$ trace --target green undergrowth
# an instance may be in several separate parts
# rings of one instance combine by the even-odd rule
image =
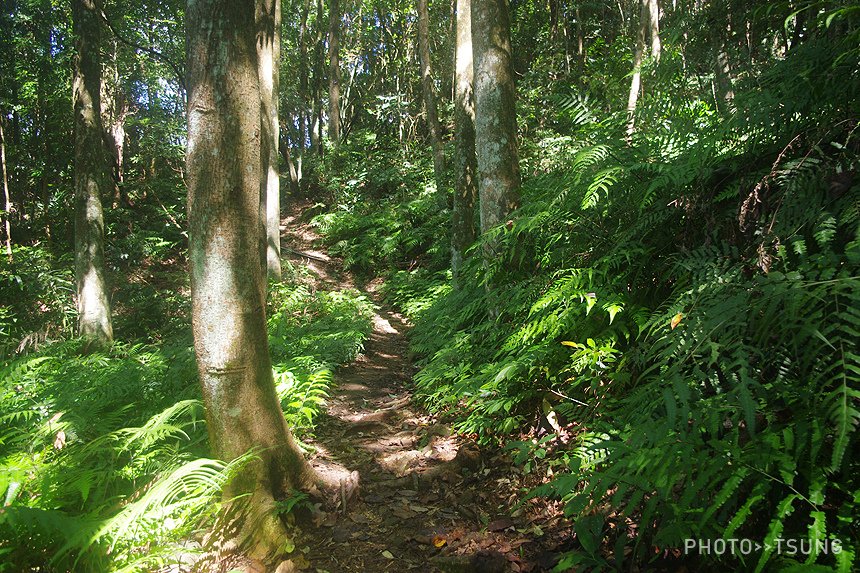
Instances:
[[[577,539],[555,570],[625,570],[638,566],[680,567],[682,562],[698,570],[853,571],[860,542],[860,469],[856,455],[860,422],[860,195],[856,174],[860,167],[859,90],[856,43],[811,40],[736,91],[733,114],[723,114],[693,95],[671,52],[661,64],[663,84],[654,86],[637,113],[637,131],[630,143],[625,140],[625,113],[608,111],[602,98],[564,85],[523,106],[551,105],[555,116],[524,147],[523,207],[512,216],[513,226],[495,229],[482,239],[497,241],[499,256],[485,263],[473,256],[463,270],[458,290],[438,264],[389,271],[383,293],[413,319],[412,346],[422,368],[415,377],[418,395],[431,411],[457,416],[459,431],[508,445],[529,472],[540,472],[544,483],[528,495],[559,499]],[[370,197],[360,212],[329,217],[351,224],[322,229],[347,252],[364,253],[397,232],[374,219],[375,205]],[[687,539],[750,539],[764,548],[747,553],[683,554]],[[805,544],[806,552],[777,551],[782,539]],[[524,432],[535,440],[514,442]]]
[[[0,476],[0,494],[5,499],[0,521],[1,570],[149,570],[169,562],[181,543],[210,512],[230,468],[207,457],[205,424],[195,382],[195,368],[189,339],[161,346],[115,344],[110,350],[82,355],[79,341],[50,343],[38,352],[11,361],[0,372]],[[148,544],[154,551],[140,552]]]
[[[320,412],[333,383],[333,372],[336,367],[353,361],[363,349],[363,345],[372,330],[373,306],[364,295],[353,289],[338,291],[319,291],[301,282],[275,284],[270,291],[268,324],[270,345],[276,387],[284,412],[292,427],[299,435],[312,430],[315,417]]]
[[[116,343],[104,351],[83,353],[80,340],[42,341],[34,352],[10,355],[0,366],[0,546],[0,571],[151,571],[192,560],[204,532],[218,511],[222,487],[250,458],[239,459],[227,464],[210,458],[191,339],[186,328],[165,338],[160,333],[145,343]],[[331,388],[333,368],[354,359],[371,329],[372,305],[356,291],[316,292],[294,277],[290,283],[272,284],[269,305],[269,329],[276,387],[286,418],[299,437],[309,434]],[[50,275],[38,296],[46,297],[59,282]],[[13,306],[18,316],[26,316],[25,300]]]
[[[439,207],[431,165],[420,148],[399,149],[396,140],[380,138],[369,132],[361,132],[328,154],[326,162],[321,168],[321,182],[327,190],[325,211],[313,218],[312,223],[321,233],[330,254],[342,258],[345,266],[360,275],[372,277],[382,269],[413,269],[419,266],[438,268],[445,264],[450,253],[447,239],[448,213]]]

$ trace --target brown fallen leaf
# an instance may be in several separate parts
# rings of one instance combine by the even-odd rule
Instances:
[[[512,520],[508,517],[503,517],[490,522],[487,526],[487,531],[494,532],[499,532],[514,526],[515,525]]]
[[[673,331],[678,325],[679,325],[683,318],[683,314],[679,312],[671,319],[670,326]]]

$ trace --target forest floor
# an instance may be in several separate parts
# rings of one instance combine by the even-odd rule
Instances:
[[[302,529],[291,560],[277,571],[301,570],[332,573],[405,571],[436,572],[537,572],[550,570],[558,560],[557,552],[569,546],[571,534],[556,506],[535,501],[516,507],[525,487],[536,485],[541,477],[521,473],[506,452],[481,449],[468,437],[455,435],[448,424],[425,413],[413,400],[410,388],[413,369],[410,359],[407,335],[409,326],[402,316],[382,303],[376,291],[379,280],[361,284],[319,247],[319,238],[307,220],[310,204],[296,202],[284,222],[284,255],[297,265],[304,263],[316,278],[319,288],[331,289],[358,288],[372,299],[377,306],[372,332],[359,359],[337,371],[330,399],[309,443],[316,449],[315,465],[338,464],[361,475],[358,493],[336,513],[316,512],[312,523]]]

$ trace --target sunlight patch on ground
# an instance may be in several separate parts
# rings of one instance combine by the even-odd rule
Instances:
[[[382,332],[388,334],[398,334],[397,330],[393,328],[388,320],[383,318],[380,315],[376,314],[373,317],[373,325],[375,331]]]

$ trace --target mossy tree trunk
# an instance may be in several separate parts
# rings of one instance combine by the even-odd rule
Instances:
[[[444,183],[445,162],[441,128],[439,120],[435,88],[431,72],[429,26],[429,15],[428,0],[417,0],[417,20],[419,55],[422,86],[427,122],[432,148],[435,180],[437,189],[437,202],[441,208],[447,207],[446,190]]]
[[[517,146],[517,131],[515,105],[515,93],[510,36],[510,24],[507,0],[471,0],[472,37],[474,65],[475,125],[481,233],[485,233],[506,220],[509,214],[519,206],[519,189],[521,182]],[[491,243],[484,256],[492,259],[495,255],[495,249]]]
[[[476,237],[475,216],[475,206],[477,198],[476,175],[477,170],[475,144],[475,113],[473,91],[473,82],[474,74],[471,29],[471,0],[456,0],[456,24],[454,105],[455,145],[454,155],[455,171],[455,185],[452,216],[452,272],[455,284],[458,284],[458,276],[467,250],[474,242]]]
[[[254,449],[259,455],[232,484],[225,496],[246,494],[241,507],[247,510],[235,534],[249,554],[264,559],[278,552],[286,534],[274,511],[274,501],[290,489],[310,486],[314,474],[296,446],[284,418],[274,386],[268,349],[265,313],[265,270],[258,252],[262,236],[260,193],[261,107],[256,45],[255,6],[253,1],[217,0],[189,0],[187,4],[188,108],[187,184],[190,229],[189,252],[190,256],[194,342],[211,446],[215,455],[229,461]]]
[[[279,149],[280,131],[278,98],[279,88],[279,78],[281,15],[281,0],[256,0],[256,29],[259,80],[261,105],[261,181],[260,194],[265,206],[262,210],[264,214],[263,223],[265,230],[265,258],[268,277],[278,282],[281,278],[280,215],[281,204],[280,199]]]
[[[76,52],[74,60],[72,81],[73,97],[75,154],[74,159],[75,215],[75,271],[79,334],[94,343],[103,344],[113,341],[113,333],[109,298],[105,274],[103,234],[104,228],[102,198],[110,186],[109,167],[103,141],[103,128],[101,118],[101,63],[100,54],[101,24],[93,0],[72,0],[72,13]]]

